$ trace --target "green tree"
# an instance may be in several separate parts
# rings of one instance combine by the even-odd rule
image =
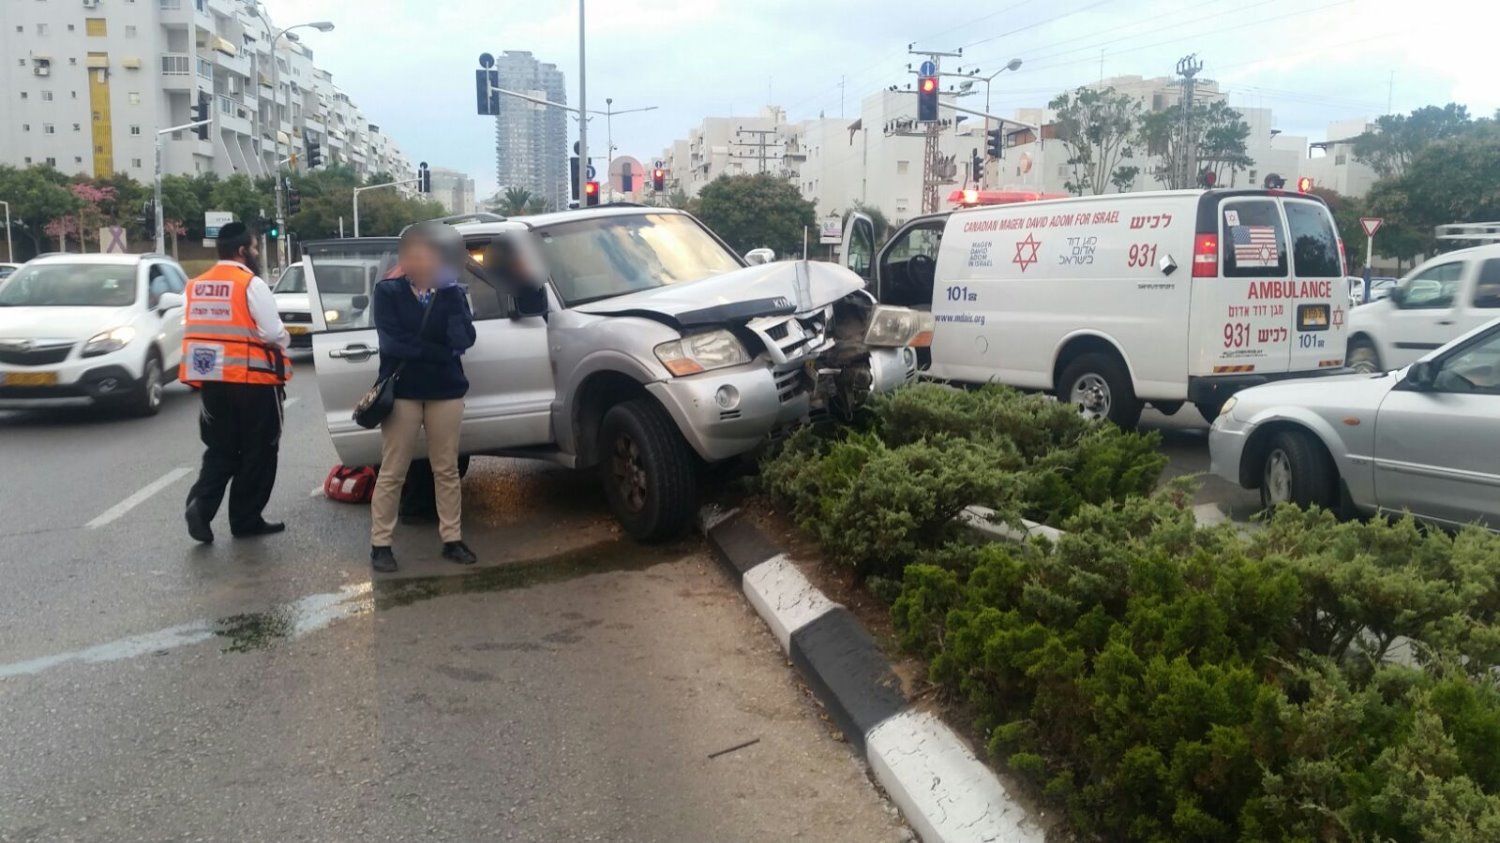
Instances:
[[[1069,153],[1068,163],[1073,175],[1064,185],[1074,195],[1102,194],[1112,187],[1123,192],[1132,186],[1140,168],[1121,163],[1132,156],[1131,143],[1136,137],[1142,109],[1139,101],[1110,87],[1099,89],[1081,87],[1075,91],[1062,93],[1048,104],[1056,113],[1056,133]]]
[[[526,208],[533,194],[525,188],[512,186],[507,188],[504,193],[502,214],[508,216],[519,216],[526,213]]]
[[[50,222],[73,213],[78,209],[79,201],[67,188],[68,178],[52,168],[36,166],[23,168],[0,164],[0,196],[11,204],[12,227],[30,239],[32,256],[46,251],[45,242],[47,235],[44,230]]]
[[[1221,100],[1209,103],[1197,102],[1193,110],[1193,133],[1196,141],[1197,165],[1188,182],[1183,182],[1183,157],[1186,153],[1183,141],[1181,109],[1170,109],[1145,113],[1140,122],[1136,142],[1158,160],[1153,175],[1171,190],[1196,186],[1199,173],[1206,169],[1213,171],[1217,185],[1232,183],[1234,174],[1254,166],[1254,160],[1246,153],[1250,129],[1240,113]]]
[[[668,206],[676,209],[683,210],[687,209],[691,200],[687,193],[679,187],[669,192],[666,202]]]
[[[1330,189],[1315,187],[1310,192],[1326,201],[1334,217],[1338,233],[1344,244],[1347,270],[1352,274],[1359,274],[1365,264],[1365,251],[1366,239],[1359,219],[1365,215],[1365,207],[1362,201],[1354,197],[1346,196]]]
[[[551,210],[550,204],[544,196],[532,196],[526,204],[525,213],[529,215],[533,215],[546,213]]]
[[[1383,223],[1378,235],[1376,249],[1378,254],[1397,258],[1399,263],[1414,262],[1419,258],[1432,253],[1436,247],[1433,229],[1425,220],[1425,214],[1415,206],[1402,179],[1383,179],[1376,182],[1365,198],[1365,205],[1368,215],[1381,218]]]
[[[252,181],[243,174],[235,174],[214,184],[205,211],[223,211],[233,213],[237,221],[246,222],[253,222],[263,213],[270,215],[275,209],[274,196],[258,190]]]
[[[162,179],[162,198],[164,219],[178,220],[183,224],[185,236],[194,234],[201,240],[204,208],[196,182],[196,178],[184,175],[165,175]]]
[[[800,251],[805,226],[816,225],[815,204],[804,199],[794,185],[785,180],[769,174],[721,176],[703,188],[697,200],[697,216],[741,254],[758,247],[771,248],[779,254],[790,254]]]
[[[1473,126],[1473,122],[1465,106],[1450,103],[1443,106],[1425,106],[1415,110],[1409,115],[1384,115],[1377,118],[1374,129],[1354,138],[1353,153],[1357,159],[1369,165],[1382,177],[1401,177],[1414,157],[1429,144],[1461,135]]]
[[[856,201],[850,205],[850,211],[868,216],[873,224],[876,245],[883,243],[887,236],[890,228],[888,220],[881,209],[876,206],[867,204],[861,201]]]

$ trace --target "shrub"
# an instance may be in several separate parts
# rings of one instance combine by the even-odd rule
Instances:
[[[1231,526],[1199,530],[1178,489],[1166,495],[1080,509],[1056,544],[995,545],[943,551],[951,557],[909,567],[892,615],[903,645],[931,658],[931,678],[973,702],[990,751],[1065,805],[1077,830],[1093,839],[1131,841],[1500,840],[1500,698],[1492,672],[1500,538],[1474,529],[1452,538],[1405,522],[1339,523],[1326,513],[1281,509],[1254,537],[1244,538]],[[1406,664],[1382,661],[1403,637],[1420,641]]]

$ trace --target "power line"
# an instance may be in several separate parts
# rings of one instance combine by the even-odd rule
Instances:
[[[982,44],[987,43],[1041,26],[1105,4],[1114,0],[1097,0],[1094,3],[1069,11],[1011,30],[964,45],[959,49],[965,49]]]

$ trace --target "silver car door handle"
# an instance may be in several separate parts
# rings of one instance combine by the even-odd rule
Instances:
[[[1436,323],[1441,326],[1450,326],[1455,324],[1455,320],[1440,320]]]
[[[329,357],[339,359],[347,359],[357,363],[367,359],[377,350],[362,344],[352,344],[339,349],[331,349],[328,353]]]

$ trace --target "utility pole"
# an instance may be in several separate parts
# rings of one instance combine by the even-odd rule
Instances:
[[[923,171],[923,211],[930,213],[939,210],[939,189],[945,178],[943,174],[946,164],[941,153],[939,140],[943,125],[940,121],[926,123]],[[908,54],[927,57],[918,71],[919,78],[925,76],[941,78],[941,59],[945,57],[962,58],[962,48],[955,52],[916,50],[913,44],[908,44]]]
[[[1196,76],[1202,70],[1203,64],[1194,53],[1180,59],[1177,65],[1177,73],[1182,77],[1182,120],[1181,177],[1178,188],[1187,188],[1196,184],[1197,164],[1197,149],[1196,138],[1193,128],[1193,116]]]
[[[757,140],[749,142],[741,142],[737,140],[731,144],[735,146],[750,147],[758,147],[759,168],[758,172],[765,173],[768,156],[767,148],[775,142],[768,141],[767,137],[774,137],[777,133],[776,129],[762,130],[745,129],[741,127],[736,129],[736,137],[743,135],[755,136]]]
[[[578,194],[576,198],[579,208],[586,207],[587,172],[589,164],[587,133],[586,67],[585,56],[586,31],[585,24],[585,0],[579,0],[579,101],[578,112],[580,116],[579,125],[579,135]]]

